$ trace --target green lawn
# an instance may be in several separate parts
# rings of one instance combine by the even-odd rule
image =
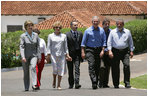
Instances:
[[[147,74],[134,78],[131,78],[130,81],[131,86],[135,88],[142,89],[147,89]],[[124,85],[123,81],[122,80],[121,84]]]

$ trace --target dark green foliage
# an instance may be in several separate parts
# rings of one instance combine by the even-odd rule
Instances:
[[[19,47],[20,35],[24,32],[22,31],[16,31],[18,32],[14,32],[2,33],[1,36],[1,65],[2,63],[1,67],[3,68],[7,68],[5,67],[9,68],[12,67],[21,66],[21,63],[19,51]]]
[[[129,29],[131,31],[134,43],[135,49],[135,51],[133,52],[137,53],[141,52],[147,49],[147,20],[134,20],[136,21],[131,21],[125,24],[125,28]]]
[[[110,26],[110,29],[115,29],[117,27],[115,26]]]

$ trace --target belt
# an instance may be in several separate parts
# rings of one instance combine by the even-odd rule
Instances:
[[[87,45],[86,49],[89,48],[87,49],[99,50],[97,49],[102,49],[102,47],[88,47]]]
[[[113,48],[111,49],[118,51],[128,51],[128,47],[124,49],[119,49]]]

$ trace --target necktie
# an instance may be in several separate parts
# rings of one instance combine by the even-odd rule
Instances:
[[[74,32],[74,38],[77,38],[77,34],[78,33]]]

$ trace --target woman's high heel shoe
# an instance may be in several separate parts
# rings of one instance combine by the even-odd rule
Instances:
[[[63,89],[61,87],[57,87],[58,91],[59,90]]]

